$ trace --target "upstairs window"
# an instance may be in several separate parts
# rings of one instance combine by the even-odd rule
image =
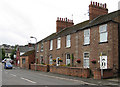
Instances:
[[[86,29],[88,30],[84,30],[84,45],[90,44],[90,29]]]
[[[53,40],[50,40],[50,50],[53,50]]]
[[[101,25],[99,28],[100,38],[100,42],[107,42],[108,33],[107,30],[107,24],[103,24],[105,25]]]
[[[61,45],[61,40],[60,36],[57,40],[57,49],[60,49]]]
[[[43,52],[43,41],[41,44],[41,52]]]
[[[37,49],[36,47],[38,53],[39,51],[39,44],[37,44]]]
[[[70,35],[67,35],[66,38],[66,47],[70,47],[71,45]]]

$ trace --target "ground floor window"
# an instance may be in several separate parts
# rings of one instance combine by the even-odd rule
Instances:
[[[66,65],[70,65],[70,54],[68,54],[70,53],[66,54]]]
[[[22,58],[22,64],[25,64],[25,58]]]
[[[52,55],[50,55],[49,58],[49,64],[52,64],[53,60],[52,62]]]
[[[85,52],[83,55],[84,59],[83,60],[83,67],[85,68],[89,68],[89,52]]]
[[[43,56],[40,56],[40,62],[42,65],[43,61]]]

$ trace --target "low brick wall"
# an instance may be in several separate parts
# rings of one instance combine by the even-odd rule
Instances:
[[[50,70],[48,65],[46,65],[36,64],[36,70],[38,71],[49,72],[49,70]],[[31,64],[31,70],[35,70],[35,64]]]
[[[74,76],[83,77],[87,78],[90,77],[90,70],[88,69],[77,67],[70,67],[56,66],[50,66],[50,72],[55,73],[61,74]]]
[[[113,73],[112,69],[105,69],[107,70],[103,70],[103,76],[104,80],[105,78],[109,78],[113,77]],[[95,69],[94,71],[93,69],[94,79],[101,79],[101,70],[99,69]]]
[[[31,70],[35,70],[35,65],[33,64],[31,64]]]
[[[49,72],[49,70],[50,70],[48,65],[41,65],[37,64],[37,69],[38,71]]]

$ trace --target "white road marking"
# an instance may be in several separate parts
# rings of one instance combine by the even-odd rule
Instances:
[[[37,83],[33,81],[22,77],[20,78],[22,79],[32,83]]]
[[[11,75],[15,77],[17,76],[13,74],[9,74]]]
[[[95,84],[86,82],[78,80],[73,79],[69,79],[60,77],[52,76],[42,74],[38,74],[40,75],[48,77],[57,78],[58,79],[67,80],[71,81],[80,82],[83,84],[93,85],[97,85]]]

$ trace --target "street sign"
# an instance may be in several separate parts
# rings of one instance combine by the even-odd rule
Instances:
[[[107,69],[107,56],[100,56],[100,69]]]

